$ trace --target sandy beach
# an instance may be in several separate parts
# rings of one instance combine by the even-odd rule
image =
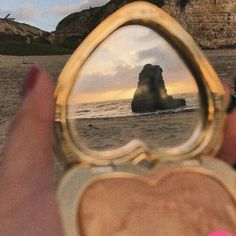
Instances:
[[[69,57],[69,55],[61,56],[30,56],[26,57],[20,56],[8,56],[0,55],[0,107],[1,111],[0,116],[0,153],[1,153],[6,139],[6,135],[10,120],[11,120],[14,115],[21,100],[20,93],[21,88],[25,72],[30,65],[34,64],[38,64],[48,70],[54,78],[53,81],[56,84],[58,76]],[[150,139],[146,141],[153,144],[153,140],[157,140],[165,145],[167,144],[165,135],[160,136],[158,135],[159,129],[157,124],[160,122],[157,118],[148,118],[155,119],[155,129],[147,126],[143,129],[142,125],[145,126],[145,121],[141,120],[138,122],[132,120],[132,126],[130,126],[130,121],[126,119],[125,120],[119,119],[120,126],[115,125],[112,119],[106,121],[102,120],[93,121],[92,126],[88,126],[92,121],[80,120],[80,127],[78,127],[81,132],[82,139],[85,133],[91,137],[89,142],[86,135],[88,145],[96,148],[102,143],[100,142],[108,141],[105,148],[109,148],[109,146],[119,146],[130,140],[133,136],[142,138],[142,135],[147,131]],[[226,50],[218,50],[204,51],[215,68],[221,79],[229,81],[232,85],[233,80],[236,76],[236,49],[230,49]],[[190,134],[192,130],[189,129],[190,133],[186,132],[186,135],[176,137],[176,133],[171,131],[172,134],[177,143],[186,139]],[[195,117],[193,113],[186,113],[185,116],[189,116],[184,119],[187,120],[193,120],[191,116]],[[104,127],[100,129],[94,133],[94,127]],[[166,117],[162,116],[162,120],[166,121]],[[110,140],[111,132],[114,140]],[[141,135],[140,129],[145,131]],[[124,129],[121,127],[127,127]]]
[[[190,112],[182,112],[170,114],[154,114],[137,116],[106,118],[78,119],[72,122],[76,125],[74,126],[75,136],[79,133],[80,140],[89,148],[97,150],[107,150],[120,147],[135,139],[143,140],[153,151],[157,147],[173,147],[184,143],[192,134],[199,119],[199,111],[192,111]]]
[[[10,56],[0,55],[0,117],[0,153],[1,153],[5,139],[6,135],[6,131],[10,121],[16,112],[21,100],[20,94],[21,88],[24,78],[25,73],[29,67],[33,64],[37,64],[44,68],[46,68],[54,78],[53,82],[56,84],[58,76],[65,64],[69,57],[70,56]]]
[[[62,56],[10,56],[0,55],[0,162],[2,158],[3,148],[6,141],[7,133],[9,125],[14,115],[17,111],[19,105],[21,101],[20,93],[25,73],[29,67],[33,64],[37,64],[44,68],[48,70],[53,77],[53,83],[56,85],[58,77],[61,71],[69,57],[68,55]],[[58,180],[63,171],[62,166],[55,160],[55,180]]]

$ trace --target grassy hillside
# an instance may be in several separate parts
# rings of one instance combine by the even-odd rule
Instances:
[[[25,42],[11,41],[0,41],[0,54],[7,55],[17,55],[21,56],[34,55],[61,55],[70,54],[73,52],[69,49],[68,49],[58,46],[50,44],[46,44],[34,42],[29,44],[23,43]]]

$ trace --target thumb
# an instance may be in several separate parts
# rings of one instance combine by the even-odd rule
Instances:
[[[12,177],[14,179],[23,177],[27,173],[32,172],[32,177],[38,178],[38,174],[43,173],[42,180],[52,174],[52,131],[54,115],[54,110],[53,87],[51,83],[50,77],[47,72],[35,66],[33,66],[27,74],[25,83],[23,89],[24,98],[21,106],[14,119],[10,128],[7,145],[4,152],[4,157],[2,165],[4,167],[2,172],[10,171],[10,173],[6,173],[10,182]],[[21,171],[18,171],[20,167]]]
[[[33,66],[28,73],[23,91],[24,97],[22,104],[13,121],[10,130],[7,144],[5,148],[3,160],[1,165],[0,178],[1,195],[0,196],[0,229],[5,231],[5,235],[61,235],[60,218],[58,212],[53,182],[52,136],[54,113],[54,108],[53,87],[50,78],[47,72],[35,66]]]

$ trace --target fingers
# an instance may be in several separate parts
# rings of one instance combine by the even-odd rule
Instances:
[[[218,154],[218,157],[223,160],[230,164],[230,165],[234,165],[236,162],[236,120],[236,109],[234,109],[228,116],[226,122],[226,126],[224,139],[222,145],[222,146]]]
[[[224,82],[222,82],[223,87],[225,91],[225,104],[224,105],[226,109],[226,111],[230,103],[231,92],[230,91],[230,85],[228,83]]]
[[[24,91],[25,96],[22,103],[21,107],[16,115],[11,127],[8,139],[8,143],[4,152],[3,169],[3,173],[7,172],[9,182],[10,180],[17,178],[23,178],[30,171],[36,179],[43,171],[43,175],[50,175],[52,170],[52,130],[54,115],[53,87],[51,83],[49,75],[45,71],[35,67],[33,67],[30,72],[26,81]],[[32,70],[38,74],[34,73],[30,73]],[[31,81],[34,80],[34,85]],[[18,171],[20,167],[21,171]]]
[[[61,235],[61,229],[60,220],[57,207],[52,175],[53,175],[52,142],[52,138],[54,114],[54,108],[53,87],[49,76],[46,71],[36,67],[32,67],[28,73],[23,90],[24,97],[21,106],[12,123],[10,130],[7,144],[4,151],[4,156],[0,172],[0,186],[1,190],[0,201],[0,230],[4,230],[4,235]]]
[[[226,111],[229,112],[229,113],[226,119],[226,123],[225,134],[223,142],[220,150],[218,154],[218,157],[233,166],[236,162],[236,148],[235,150],[236,144],[236,111],[233,106],[235,105],[233,104],[232,103],[231,90],[229,85],[225,82],[223,84],[226,93],[225,95],[226,105],[225,103]],[[228,108],[231,106],[231,109]]]

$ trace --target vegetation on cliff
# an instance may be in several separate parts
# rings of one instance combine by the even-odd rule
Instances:
[[[26,24],[13,21],[0,19],[0,54],[9,55],[56,55],[67,54],[71,53],[71,50],[52,44],[50,40],[52,35],[48,32],[39,29],[33,26]]]
[[[21,56],[38,55],[60,55],[71,54],[72,52],[71,50],[51,44],[40,43],[38,42],[33,42],[29,44],[24,43],[26,42],[16,41],[0,41],[0,54],[5,55],[17,55]]]

